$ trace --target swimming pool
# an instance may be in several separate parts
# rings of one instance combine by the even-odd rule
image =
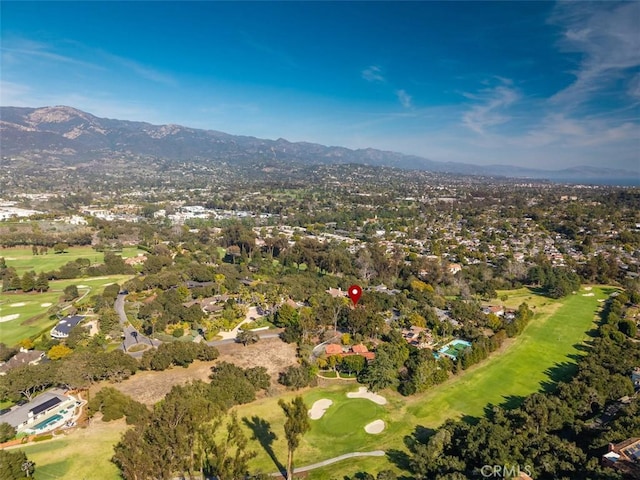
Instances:
[[[57,414],[37,424],[33,427],[31,429],[35,431],[40,430],[44,430],[47,426],[65,418],[62,416]]]

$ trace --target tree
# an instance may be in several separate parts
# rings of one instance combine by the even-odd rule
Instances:
[[[68,356],[72,353],[71,349],[65,345],[55,345],[48,351],[47,356],[52,360],[58,360],[64,358]]]
[[[279,399],[278,405],[284,410],[286,419],[284,427],[288,450],[287,465],[287,480],[293,479],[293,456],[295,451],[299,445],[300,439],[310,428],[308,413],[308,408],[301,397],[297,396],[289,403]]]
[[[368,366],[362,375],[361,382],[367,384],[370,391],[375,392],[394,385],[398,384],[398,370],[392,358],[387,351],[379,349],[374,360]]]
[[[68,285],[68,286],[64,288],[64,299],[65,301],[69,301],[74,300],[74,299],[79,297],[79,293],[77,285]]]
[[[21,288],[24,292],[28,292],[34,290],[36,283],[35,273],[32,271],[28,271],[30,272],[25,272],[21,280]]]
[[[222,422],[218,419],[212,423],[204,425],[197,433],[203,450],[202,469],[207,476],[211,475],[220,480],[233,480],[248,477],[248,461],[256,456],[256,452],[247,450],[248,441],[242,429],[235,413],[233,413],[226,429],[226,435],[221,438],[216,433]]]
[[[7,441],[11,439],[15,436],[17,432],[15,428],[11,425],[5,422],[1,422],[3,423],[0,423],[0,443],[6,442]]]
[[[256,332],[247,330],[247,331],[243,330],[238,333],[236,338],[236,342],[241,343],[245,346],[251,344],[257,343],[260,339],[259,335]]]
[[[12,451],[0,450],[0,479],[5,480],[18,480],[32,477],[35,470],[35,463],[29,460],[24,452],[20,450]]]
[[[59,242],[61,243],[56,243],[53,248],[54,249],[54,253],[58,254],[65,253],[69,246],[68,244]]]
[[[37,277],[35,283],[35,289],[41,293],[47,291],[49,288],[49,281],[47,276],[45,272],[40,272]]]

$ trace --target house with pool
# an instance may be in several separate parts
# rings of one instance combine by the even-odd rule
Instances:
[[[6,422],[14,427],[18,433],[24,433],[29,435],[45,433],[66,426],[70,426],[78,415],[80,408],[85,402],[70,395],[64,395],[62,391],[57,390],[53,390],[40,395],[30,402],[13,408],[8,412],[0,416],[0,423]]]

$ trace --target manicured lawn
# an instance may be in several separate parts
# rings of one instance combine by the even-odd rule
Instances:
[[[340,408],[336,409],[337,417],[346,421],[347,425],[337,426],[330,414],[333,405],[304,438],[296,454],[295,463],[301,466],[350,452],[395,449],[405,450],[403,443],[404,436],[411,433],[417,425],[435,429],[448,418],[460,418],[464,416],[482,416],[488,404],[516,406],[523,396],[550,388],[559,380],[572,374],[575,367],[575,356],[584,354],[578,348],[586,339],[600,305],[598,301],[614,291],[605,287],[595,287],[589,291],[583,290],[562,300],[553,300],[535,295],[528,290],[509,297],[515,308],[525,299],[538,313],[522,334],[485,361],[424,394],[405,398],[394,392],[386,391],[381,393],[390,401],[376,415],[387,423],[387,428],[380,435],[367,435],[360,425],[364,420],[346,409],[347,415],[343,415]],[[274,455],[281,463],[286,460],[286,448],[283,437],[283,417],[276,399],[269,398],[237,409],[240,416],[258,417],[269,424],[269,430],[279,436],[272,444]],[[333,387],[305,391],[302,395],[309,407],[319,398],[344,398],[345,391],[355,391],[356,385],[338,385]],[[267,472],[276,471],[274,460],[266,454],[260,442],[254,441],[252,445],[260,454],[253,462],[254,468]],[[382,457],[365,460],[374,473],[390,466],[388,459]],[[315,471],[312,478],[329,478],[331,472],[342,471],[338,465]],[[347,426],[352,418],[354,423],[352,433]]]
[[[87,258],[93,263],[103,263],[104,257],[104,253],[95,251],[93,248],[86,246],[80,247],[70,247],[66,253],[56,254],[51,247],[46,255],[33,255],[31,247],[20,247],[0,249],[0,257],[4,257],[6,262],[7,266],[16,268],[17,274],[22,275],[25,271],[33,270],[37,273],[44,271],[51,271],[56,270],[65,264],[78,258]],[[121,252],[115,252],[125,258],[132,257],[144,252],[134,247],[127,247]]]
[[[9,345],[13,345],[25,338],[32,338],[55,325],[57,320],[50,320],[48,312],[51,307],[59,303],[65,287],[69,285],[77,285],[81,296],[85,294],[89,296],[101,292],[106,285],[113,283],[121,284],[131,277],[127,275],[110,276],[67,280],[51,281],[49,291],[41,293],[36,292],[22,293],[4,292],[0,297],[0,317],[18,316],[11,320],[0,322],[0,342]]]
[[[36,465],[35,479],[70,479],[115,480],[120,478],[117,467],[110,462],[113,452],[113,447],[119,440],[122,434],[127,427],[123,420],[106,423],[96,422],[86,429],[80,429],[64,438],[34,444],[21,448]]]

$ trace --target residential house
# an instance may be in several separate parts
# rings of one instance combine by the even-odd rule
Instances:
[[[325,352],[327,356],[331,356],[336,355],[342,357],[354,355],[358,355],[364,357],[368,361],[372,361],[375,357],[375,352],[369,352],[367,347],[362,344],[355,345],[345,350],[343,346],[336,344],[328,344],[325,348]]]
[[[500,306],[488,306],[483,309],[483,313],[487,314],[485,315],[493,314],[497,316],[503,316],[505,313],[504,307]]]
[[[63,339],[68,337],[71,330],[81,322],[85,317],[83,316],[76,315],[72,316],[68,316],[61,319],[55,327],[50,331],[50,335],[54,338],[59,339]]]
[[[26,430],[30,430],[36,433],[41,433],[47,429],[43,422],[37,423],[41,419],[65,409],[65,414],[73,410],[76,400],[72,397],[63,395],[54,391],[41,394],[33,400],[21,406],[13,408],[8,412],[0,416],[0,423],[7,423],[14,427],[19,433]]]
[[[124,261],[127,265],[131,266],[140,265],[146,262],[147,258],[148,257],[143,254],[138,254],[137,256],[133,257],[126,258]]]
[[[20,351],[6,362],[0,363],[0,376],[5,375],[11,370],[26,365],[37,365],[45,356],[45,352],[37,350],[26,350],[22,347]]]
[[[458,263],[449,263],[447,267],[448,271],[452,274],[454,275],[461,271],[462,270],[462,266]]]
[[[419,348],[425,348],[433,342],[433,338],[430,331],[427,328],[415,326],[411,326],[411,328],[402,330],[402,335],[408,343]]]
[[[334,298],[347,297],[347,295],[348,295],[346,291],[342,291],[341,288],[334,288],[330,288],[325,291]]]
[[[622,472],[625,478],[634,479],[640,479],[640,437],[633,437],[616,444],[609,444],[609,451],[602,458],[602,463],[607,466],[614,468]]]

